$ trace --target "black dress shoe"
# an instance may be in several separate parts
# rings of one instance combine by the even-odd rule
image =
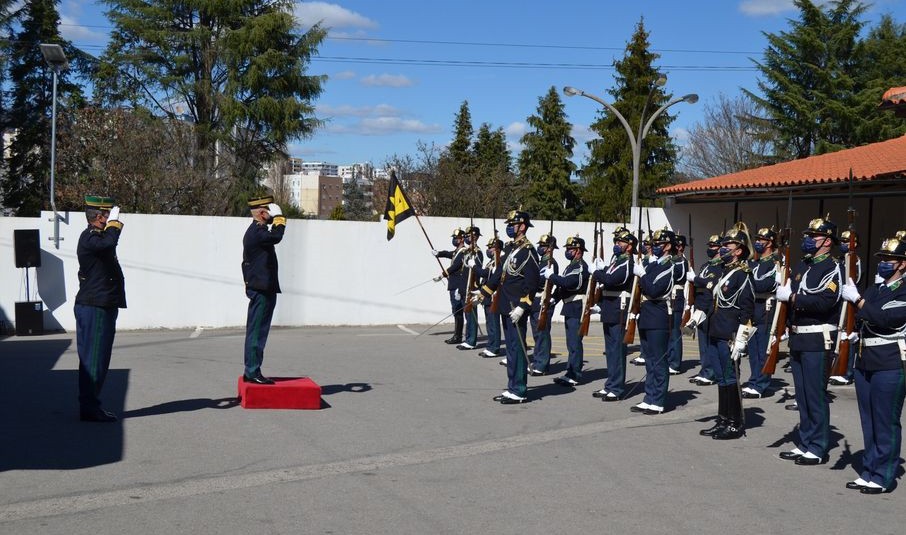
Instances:
[[[99,422],[103,423],[112,422],[116,422],[117,418],[114,414],[99,408],[94,410],[82,411],[80,413],[80,420],[87,422]]]
[[[250,383],[262,385],[272,385],[276,383],[273,380],[266,377],[259,373],[254,376],[249,376],[243,375],[243,382]]]
[[[541,371],[538,370],[530,366],[527,371],[528,375],[533,376],[541,376],[545,375],[545,372]]]
[[[495,396],[491,399],[496,402],[502,402],[502,400],[506,398],[504,395],[500,394],[500,395]]]
[[[519,404],[527,402],[527,398],[523,398],[515,399],[510,397],[504,396],[502,396],[502,398],[499,402],[499,403],[504,404]]]
[[[663,414],[664,410],[662,409],[659,410],[657,409],[648,408],[643,411],[643,414],[651,416],[652,415],[658,415]]]
[[[615,402],[620,400],[619,396],[611,392],[607,392],[609,393],[602,398],[600,399],[605,402]]]
[[[719,440],[728,440],[739,439],[745,435],[744,428],[738,427],[731,425],[729,425],[720,431],[712,435],[712,439]]]
[[[758,393],[754,393],[743,390],[741,393],[741,397],[747,399],[759,399],[763,397],[763,395]]]
[[[802,457],[802,454],[797,453],[790,451],[784,451],[779,454],[779,458],[785,460],[790,460],[795,461],[801,457]]]
[[[801,456],[794,460],[796,465],[800,465],[811,466],[820,464],[824,461],[822,458],[814,457],[809,457]]]
[[[851,481],[846,483],[845,487],[848,489],[853,490],[860,490],[868,487],[864,485],[858,483],[854,481]]]
[[[792,403],[794,404],[789,404],[784,407],[786,409],[784,410],[794,411],[798,411],[798,404],[796,403]]]
[[[600,389],[602,390],[594,391],[591,395],[595,398],[603,398],[607,395],[607,391],[604,389]]]
[[[882,487],[869,487],[867,486],[860,489],[861,494],[869,494],[873,495],[885,493],[885,489]]]
[[[454,335],[450,338],[443,341],[447,344],[459,344],[462,342],[462,338]]]
[[[727,425],[727,423],[721,419],[718,419],[713,426],[707,429],[700,430],[700,435],[705,436],[712,436],[722,431]]]

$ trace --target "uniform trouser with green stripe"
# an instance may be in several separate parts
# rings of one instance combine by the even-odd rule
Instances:
[[[270,328],[277,297],[276,293],[261,292],[254,290],[246,289],[246,294],[249,299],[244,354],[245,373],[246,377],[252,377],[260,373],[260,369],[263,359],[263,354]]]
[[[82,411],[92,410],[101,406],[99,395],[104,383],[109,368],[118,312],[118,307],[99,307],[80,304],[76,304],[74,308],[76,323],[77,348],[79,359],[79,402]]]

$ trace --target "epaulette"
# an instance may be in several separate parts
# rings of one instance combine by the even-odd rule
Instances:
[[[727,267],[731,269],[738,269],[744,273],[751,273],[751,268],[747,262],[743,261],[739,261]]]

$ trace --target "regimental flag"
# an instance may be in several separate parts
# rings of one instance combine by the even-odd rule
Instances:
[[[388,197],[383,217],[387,222],[387,241],[391,240],[394,236],[395,232],[395,226],[410,216],[415,215],[415,212],[397,179],[395,172],[391,172],[391,178],[388,190]]]

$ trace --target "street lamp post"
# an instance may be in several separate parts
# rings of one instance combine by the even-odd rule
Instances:
[[[642,142],[647,135],[649,130],[656,118],[670,107],[681,102],[696,103],[698,99],[698,94],[688,94],[671,100],[654,112],[646,121],[645,116],[647,109],[656,88],[666,85],[666,77],[660,76],[650,90],[640,117],[638,130],[634,133],[626,118],[612,105],[597,96],[569,86],[563,88],[564,94],[568,96],[580,95],[591,99],[597,102],[614,114],[624,127],[628,136],[632,151],[633,166],[632,183],[631,215],[638,207],[638,198],[641,150]]]
[[[49,188],[50,202],[53,213],[54,231],[54,235],[51,239],[55,243],[55,248],[59,249],[59,243],[61,239],[59,235],[59,223],[60,219],[57,212],[55,201],[55,159],[56,125],[57,89],[58,77],[59,73],[69,67],[68,61],[60,44],[42,44],[38,45],[45,60],[52,70],[53,74],[52,111],[51,138],[50,165],[50,181]]]

